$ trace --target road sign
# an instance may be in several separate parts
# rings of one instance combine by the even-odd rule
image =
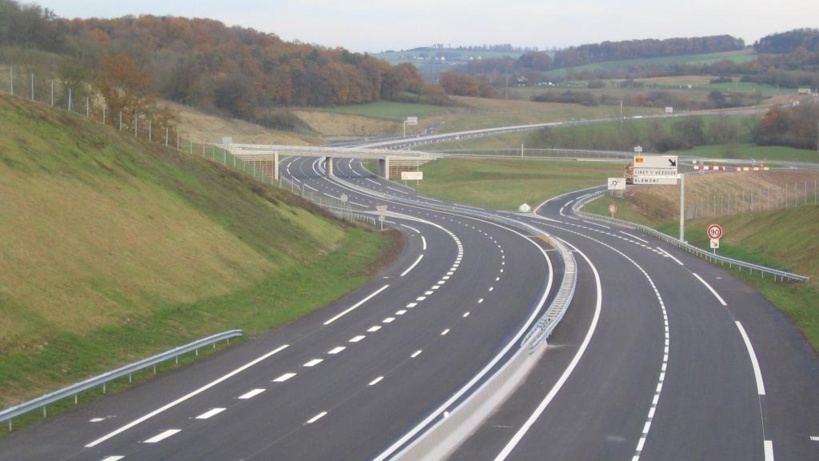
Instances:
[[[416,116],[408,116],[405,121],[406,124],[409,125],[417,125],[418,123],[418,117]]]
[[[618,209],[616,204],[615,203],[611,203],[608,207],[608,210],[611,215],[614,215],[617,211]]]
[[[718,239],[712,239],[714,238],[710,239],[710,248],[713,249],[718,249],[720,240]]]
[[[418,181],[423,180],[423,171],[401,171],[401,180],[405,181],[412,180]]]
[[[652,168],[677,169],[678,160],[678,156],[668,155],[634,155],[633,164],[635,168],[635,175],[638,168]]]
[[[616,177],[612,178],[608,178],[608,190],[626,190],[626,182],[625,178],[621,177]]]
[[[633,172],[635,177],[676,177],[678,173],[676,168],[656,168],[634,167]]]
[[[713,240],[718,240],[722,237],[723,233],[723,229],[720,225],[716,224],[710,224],[707,229],[707,236]]]
[[[676,176],[672,177],[662,176],[637,176],[633,178],[633,185],[678,185],[678,179]]]

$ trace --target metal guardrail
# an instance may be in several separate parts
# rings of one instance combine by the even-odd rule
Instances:
[[[198,349],[215,344],[221,341],[228,341],[232,338],[243,336],[243,330],[231,330],[210,336],[139,361],[119,368],[75,384],[13,407],[8,408],[0,412],[0,422],[9,421],[9,430],[13,430],[12,419],[43,407],[43,417],[47,416],[46,409],[48,405],[73,396],[76,404],[78,394],[89,389],[102,386],[104,390],[107,383],[121,377],[126,376],[130,379],[132,374],[193,351],[198,354]]]
[[[572,206],[573,213],[582,218],[604,222],[636,230],[670,244],[709,261],[727,265],[731,268],[735,267],[748,269],[750,273],[759,272],[763,278],[767,274],[772,275],[774,279],[803,282],[809,281],[810,277],[792,273],[714,254],[681,241],[649,227],[626,221],[581,211],[582,206],[589,202],[605,195],[606,191],[599,191],[576,201]]]

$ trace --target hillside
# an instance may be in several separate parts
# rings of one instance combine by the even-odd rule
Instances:
[[[267,329],[321,306],[361,284],[379,264],[384,249],[395,248],[390,238],[339,222],[291,194],[253,182],[250,177],[197,157],[139,142],[77,116],[0,95],[0,269],[0,390],[0,407],[53,388],[218,331],[240,327],[251,332]]]

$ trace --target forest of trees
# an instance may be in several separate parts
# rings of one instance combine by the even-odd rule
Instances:
[[[794,52],[800,48],[804,48],[807,51],[815,52],[819,51],[819,29],[796,29],[787,32],[772,34],[764,37],[757,41],[753,46],[757,53],[766,54],[785,54]]]
[[[440,86],[427,82],[412,64],[390,65],[384,61],[340,48],[330,49],[302,43],[285,42],[275,35],[238,27],[228,27],[216,20],[150,16],[128,16],[111,19],[61,19],[49,10],[35,5],[21,5],[13,0],[0,0],[0,45],[34,48],[63,55],[66,59],[57,71],[61,80],[93,83],[110,105],[122,104],[117,93],[136,91],[145,98],[150,95],[243,119],[269,124],[276,122],[267,119],[276,107],[345,105],[387,100],[447,105],[451,103]],[[112,84],[112,76],[104,73],[116,70],[112,62],[136,70],[139,76],[118,75],[119,81]],[[100,85],[109,87],[106,92]]]

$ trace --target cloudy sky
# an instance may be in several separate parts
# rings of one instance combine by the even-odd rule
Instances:
[[[113,17],[146,14],[212,18],[229,25],[237,25],[275,34],[287,41],[298,41],[360,52],[374,52],[405,49],[441,43],[456,46],[507,44],[522,47],[549,48],[630,39],[687,37],[728,34],[743,39],[749,44],[766,35],[798,28],[819,28],[819,1],[815,0],[687,0],[681,3],[662,0],[384,0],[244,0],[215,1],[143,0],[137,2],[100,0],[24,0],[19,3],[34,3],[50,9],[63,18]]]

